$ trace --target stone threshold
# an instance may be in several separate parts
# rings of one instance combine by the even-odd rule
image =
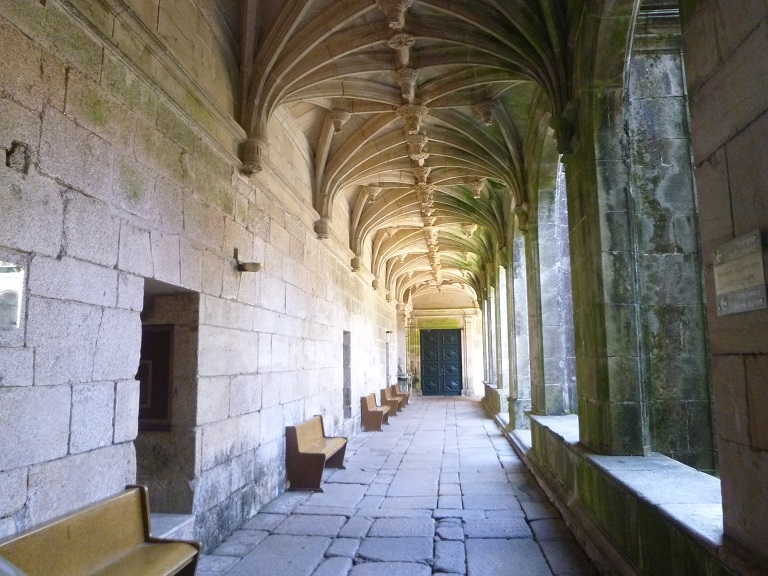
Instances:
[[[531,416],[531,430],[510,430],[507,419],[501,413],[495,419],[515,450],[564,517],[580,542],[603,574],[632,575],[658,573],[660,563],[669,563],[665,574],[690,574],[692,566],[700,566],[703,574],[757,576],[766,574],[766,570],[751,563],[747,554],[724,538],[720,480],[660,454],[641,457],[598,455],[579,444],[579,416]],[[538,453],[533,448],[535,436]]]
[[[184,539],[193,539],[194,533],[194,526],[195,516],[184,514],[150,513],[151,536],[159,538]]]

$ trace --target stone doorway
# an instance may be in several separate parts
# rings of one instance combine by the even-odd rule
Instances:
[[[453,395],[460,395],[462,391],[463,374],[462,367],[462,341],[460,329],[433,329],[429,330],[421,330],[421,350],[422,394],[426,396]]]
[[[137,378],[140,382],[139,432],[135,441],[137,462],[137,481],[149,487],[150,507],[153,512],[189,514],[193,511],[193,481],[195,477],[197,384],[197,359],[200,294],[148,279],[145,282],[144,308],[142,314],[142,340],[141,355]]]

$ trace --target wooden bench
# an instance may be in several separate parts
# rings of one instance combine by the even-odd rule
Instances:
[[[317,415],[306,421],[293,426],[286,427],[286,473],[289,484],[288,490],[308,490],[323,492],[320,486],[324,467],[344,469],[344,461],[347,439],[343,437],[329,437],[325,436],[322,416]]]
[[[388,406],[378,406],[376,402],[375,394],[371,394],[361,397],[361,415],[362,427],[364,431],[381,431],[382,424],[388,424],[388,415],[390,410]]]
[[[142,486],[130,486],[123,492],[0,541],[0,556],[5,562],[0,561],[0,573],[16,574],[9,565],[18,569],[20,574],[31,576],[47,576],[59,574],[114,576],[123,575],[171,575],[194,576],[200,549],[198,542],[154,538],[150,534],[150,526],[147,488]]]
[[[387,387],[380,390],[380,398],[382,406],[389,406],[391,415],[397,415],[398,411],[402,410],[402,400],[399,398],[393,397],[390,389],[391,388]]]
[[[410,392],[401,392],[398,385],[391,385],[390,388],[393,397],[400,398],[402,399],[402,406],[408,405],[410,396]]]

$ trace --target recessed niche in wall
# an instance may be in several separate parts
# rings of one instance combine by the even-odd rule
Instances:
[[[142,341],[140,362],[136,377],[140,384],[139,411],[139,430],[163,431],[171,428],[171,374],[173,342],[173,325],[145,325],[142,329]]]

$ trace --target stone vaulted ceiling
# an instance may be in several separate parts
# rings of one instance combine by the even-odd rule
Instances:
[[[565,59],[570,21],[580,2],[569,0],[219,0],[217,9],[228,22],[242,59],[240,121],[249,136],[241,155],[245,174],[260,171],[261,153],[269,146],[267,127],[278,106],[286,107],[304,133],[314,154],[313,203],[320,217],[314,228],[320,239],[328,236],[335,203],[342,199],[349,209],[349,246],[354,253],[352,269],[368,269],[375,276],[374,285],[385,289],[389,298],[406,303],[422,290],[462,291],[476,298],[482,294],[486,268],[506,245],[507,219],[524,211],[527,195],[547,125],[553,129],[561,152],[566,152],[571,134],[567,120],[569,63]]]

